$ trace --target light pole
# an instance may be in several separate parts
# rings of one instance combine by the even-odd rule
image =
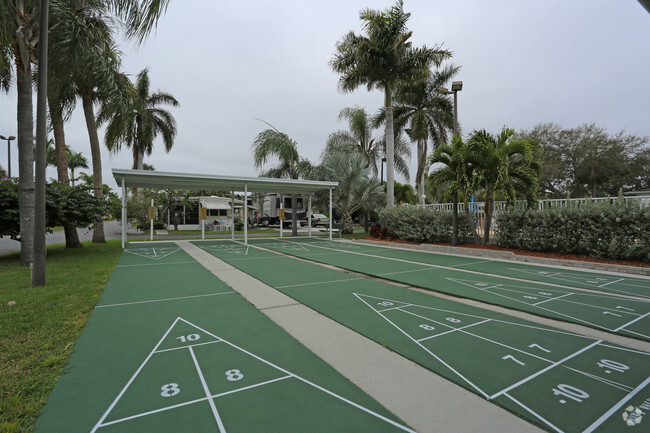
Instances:
[[[11,136],[7,137],[0,135],[0,139],[5,140],[7,141],[8,145],[8,177],[11,178],[11,165],[10,146],[10,142],[16,138],[15,136]]]
[[[451,91],[444,87],[440,87],[438,89],[441,93],[454,95],[454,136],[458,135],[458,112],[457,93],[462,90],[463,85],[463,81],[453,81]],[[458,194],[456,190],[453,196],[453,206],[452,213],[453,217],[452,228],[452,245],[454,246],[458,245]]]

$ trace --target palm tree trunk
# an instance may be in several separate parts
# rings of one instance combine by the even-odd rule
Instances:
[[[386,126],[385,130],[386,152],[387,195],[387,207],[394,207],[394,132],[393,115],[392,98],[390,86],[387,84],[385,87],[385,112]]]
[[[483,244],[486,245],[489,243],[491,226],[492,212],[493,200],[490,193],[486,194],[485,211],[485,216],[484,235],[484,239]]]
[[[473,220],[470,207],[466,197],[468,196],[465,193],[464,205],[465,209],[465,213],[468,225],[471,228],[474,241],[477,245],[481,244],[481,239],[477,231],[476,226],[476,222]]]
[[[424,140],[419,138],[417,151],[418,153],[417,157],[418,165],[416,176],[416,181],[418,197],[418,202],[421,206],[425,204],[424,193],[424,168],[425,164],[424,147]]]
[[[65,142],[64,123],[60,110],[53,106],[54,102],[54,98],[48,98],[48,102],[50,107],[50,113],[55,143],[56,160],[58,181],[67,185],[69,184],[67,158],[67,154]],[[66,248],[78,248],[82,246],[75,226],[70,224],[64,224],[64,229]]]
[[[452,245],[457,247],[458,243],[458,193],[456,190],[453,194],[452,222]]]
[[[100,144],[97,131],[97,127],[93,110],[93,105],[91,95],[82,95],[82,101],[83,109],[90,141],[94,184],[94,195],[97,197],[103,197],[103,192],[102,168],[101,159]],[[100,217],[93,231],[92,243],[106,243],[104,232],[103,219]]]
[[[34,127],[32,92],[32,72],[30,63],[25,64],[21,63],[24,70],[22,75],[17,71],[17,113],[18,135],[17,140],[18,148],[19,170],[18,195],[19,202],[21,251],[20,266],[29,266],[34,260],[34,217],[35,207],[34,196],[35,192],[34,175],[34,146],[33,125]],[[19,55],[16,62],[20,62]]]

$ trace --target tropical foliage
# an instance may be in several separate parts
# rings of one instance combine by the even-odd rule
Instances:
[[[252,146],[254,164],[255,168],[261,169],[273,160],[276,165],[260,172],[260,176],[267,177],[296,179],[303,178],[309,178],[313,170],[312,164],[306,159],[299,155],[296,141],[292,139],[286,134],[269,125],[271,128],[265,129],[257,135]],[[292,197],[292,234],[297,236],[297,198],[295,194]]]
[[[393,119],[393,94],[398,83],[404,81],[416,81],[425,79],[432,64],[440,65],[442,61],[450,57],[451,53],[438,47],[430,48],[426,47],[414,48],[410,39],[413,33],[405,27],[411,15],[403,11],[403,2],[400,0],[393,6],[382,11],[367,9],[361,11],[360,17],[365,35],[358,35],[351,31],[342,37],[336,46],[336,52],[330,63],[332,69],[340,75],[338,87],[341,92],[352,92],[364,84],[368,90],[376,88],[384,91],[384,104],[386,116],[385,129],[387,168],[387,205],[394,206],[394,157],[395,153]]]
[[[380,182],[375,178],[370,178],[366,160],[361,153],[348,154],[343,152],[336,152],[325,157],[320,167],[320,171],[323,176],[323,180],[339,181],[338,187],[334,189],[332,199],[334,209],[340,214],[341,220],[344,225],[343,233],[352,233],[353,215],[356,211],[366,215],[383,206],[385,196]]]
[[[108,101],[103,107],[98,117],[98,124],[107,123],[105,138],[105,143],[108,149],[116,153],[120,151],[123,146],[129,147],[133,153],[133,168],[142,170],[144,155],[151,155],[155,139],[160,136],[163,142],[164,148],[167,153],[172,149],[177,132],[176,122],[172,114],[159,106],[165,104],[175,107],[179,107],[179,102],[169,93],[158,90],[152,93],[149,72],[147,67],[138,74],[135,84],[130,84],[130,96],[127,101],[117,100]]]

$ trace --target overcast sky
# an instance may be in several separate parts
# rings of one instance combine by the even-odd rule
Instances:
[[[383,9],[394,4],[389,0],[294,0],[225,2],[212,0],[172,0],[155,33],[140,47],[124,44],[123,70],[134,78],[144,68],[149,66],[152,88],[171,92],[182,105],[170,109],[178,123],[178,136],[169,155],[157,141],[153,154],[144,160],[160,171],[247,176],[258,176],[251,158],[251,146],[257,134],[267,126],[256,119],[264,119],[298,142],[299,154],[317,163],[329,133],[348,126],[338,121],[338,113],[343,107],[359,105],[374,114],[383,103],[382,91],[361,89],[345,94],[337,92],[338,75],[328,66],[338,40],[350,30],[361,33],[360,10],[366,8]],[[459,95],[459,119],[464,134],[483,128],[497,133],[504,125],[521,131],[543,122],[554,122],[568,128],[591,121],[613,133],[625,129],[627,133],[650,137],[650,14],[635,0],[435,0],[405,0],[404,9],[412,14],[408,26],[415,46],[439,44],[455,53],[451,62],[462,67],[456,78],[465,84]],[[66,129],[67,144],[90,159],[88,138],[80,105]],[[16,90],[0,97],[0,135],[16,135]],[[104,183],[116,188],[111,168],[132,168],[132,154],[128,149],[115,156],[102,149]],[[0,165],[7,169],[7,147],[5,142],[0,143]],[[12,142],[12,175],[18,175],[16,143]],[[48,177],[56,177],[55,170],[48,167]],[[415,157],[411,162],[413,183]]]

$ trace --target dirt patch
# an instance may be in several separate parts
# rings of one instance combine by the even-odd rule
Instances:
[[[505,248],[493,245],[460,244],[456,246],[460,248],[477,249],[511,252],[516,255],[549,258],[564,260],[571,260],[596,263],[610,264],[641,267],[646,268],[650,268],[650,263],[638,261],[628,261],[607,259],[581,255],[566,254],[556,253],[538,252]],[[417,245],[421,243],[396,239],[384,239],[369,237],[364,240],[402,244]],[[452,246],[451,243],[431,243],[426,245]]]

